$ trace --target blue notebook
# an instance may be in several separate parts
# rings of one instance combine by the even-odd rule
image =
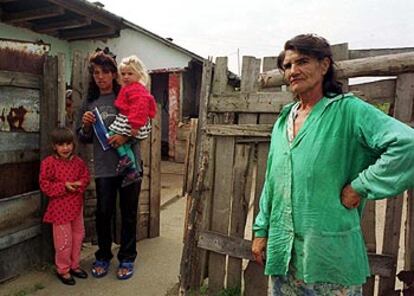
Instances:
[[[109,136],[108,131],[104,123],[101,115],[97,107],[95,107],[92,111],[96,119],[95,123],[93,124],[93,128],[96,136],[101,146],[104,151],[111,149],[111,147],[108,143],[108,140]]]

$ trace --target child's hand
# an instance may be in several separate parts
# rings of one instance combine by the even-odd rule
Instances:
[[[140,130],[136,129],[131,128],[131,133],[130,131],[131,135],[131,136],[136,137],[138,134],[139,131]]]
[[[78,189],[76,185],[73,184],[76,182],[66,182],[65,184],[66,190],[70,192],[74,192]]]

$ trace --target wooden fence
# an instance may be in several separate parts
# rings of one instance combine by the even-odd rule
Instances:
[[[200,112],[196,135],[192,135],[189,142],[194,148],[189,147],[186,163],[187,174],[184,190],[189,199],[185,231],[185,238],[180,270],[181,294],[190,295],[197,292],[207,277],[209,295],[216,295],[225,288],[238,290],[245,295],[268,295],[268,279],[263,274],[263,268],[251,260],[252,222],[258,211],[258,203],[264,180],[271,129],[283,105],[292,101],[291,93],[280,90],[283,83],[278,72],[269,71],[276,68],[276,57],[264,58],[261,72],[261,60],[244,56],[240,89],[234,89],[227,84],[227,58],[217,58],[214,69],[211,60],[204,63],[200,105]],[[339,61],[364,54],[363,58],[338,63],[338,72],[347,89],[348,77],[369,76],[397,76],[391,79],[348,86],[349,89],[405,123],[412,124],[413,116],[414,86],[414,52],[401,52],[397,50],[388,50],[384,56],[368,57],[374,54],[348,50],[347,45],[333,47]],[[380,281],[377,288],[373,276],[364,287],[364,295],[375,295],[394,295],[400,236],[400,229],[403,229],[405,240],[404,269],[414,270],[414,219],[412,191],[403,197],[386,199],[385,223],[379,226],[375,220],[381,213],[376,212],[376,202],[368,202],[365,211],[363,226],[372,271]],[[382,231],[382,241],[375,235]]]

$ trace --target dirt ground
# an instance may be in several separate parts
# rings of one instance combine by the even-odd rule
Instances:
[[[113,259],[108,276],[97,280],[90,275],[86,280],[78,279],[76,286],[65,286],[55,277],[53,266],[38,267],[14,279],[0,285],[0,296],[23,296],[27,295],[46,296],[81,296],[85,295],[102,296],[118,295],[123,296],[137,295],[148,296],[163,296],[171,293],[177,287],[182,245],[182,241],[185,205],[185,200],[181,195],[183,175],[183,165],[163,160],[162,164],[161,189],[161,232],[160,237],[141,241],[137,243],[138,255],[134,277],[123,282],[116,278],[117,261]],[[93,260],[96,247],[85,243],[82,253],[82,267],[89,272]],[[114,254],[116,254],[118,246],[114,246]]]

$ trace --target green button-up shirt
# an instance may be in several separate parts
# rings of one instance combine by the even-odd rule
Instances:
[[[287,140],[286,128],[288,116],[293,104],[287,105],[282,111],[273,128],[267,166],[265,183],[260,200],[260,211],[255,221],[254,228],[256,237],[268,237],[265,274],[270,275],[286,275],[289,269],[295,272],[295,277],[309,283],[321,282],[348,285],[359,285],[365,282],[370,273],[365,245],[360,226],[361,215],[366,199],[378,199],[395,196],[406,189],[414,186],[414,130],[359,99],[350,93],[332,98],[323,98],[316,104],[291,144]],[[341,203],[341,191],[349,183],[363,198],[359,209],[346,209]]]

